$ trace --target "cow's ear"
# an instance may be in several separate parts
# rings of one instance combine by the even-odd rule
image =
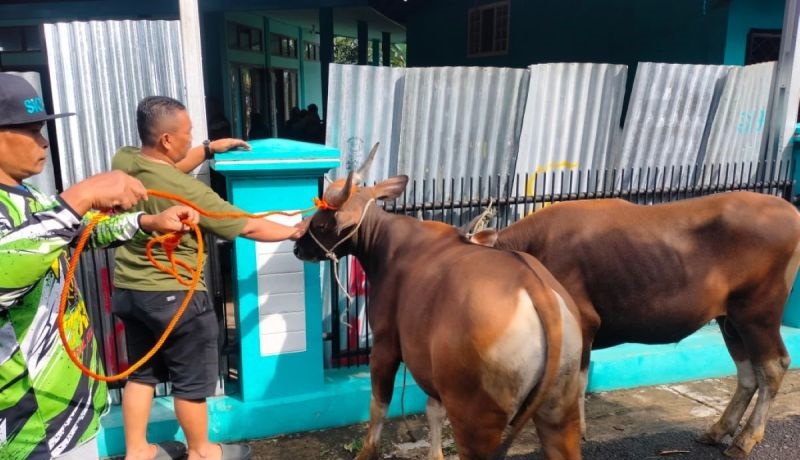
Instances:
[[[498,238],[498,234],[497,230],[493,229],[487,229],[479,232],[471,236],[470,241],[477,244],[490,247],[494,247],[496,243]]]
[[[389,178],[377,184],[373,188],[374,192],[373,193],[374,198],[378,200],[392,200],[400,196],[405,189],[409,179],[407,175],[401,175]]]

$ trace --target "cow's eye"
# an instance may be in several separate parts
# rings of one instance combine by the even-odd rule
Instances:
[[[328,231],[330,228],[330,226],[328,222],[316,222],[312,224],[312,225],[315,231],[324,232]]]

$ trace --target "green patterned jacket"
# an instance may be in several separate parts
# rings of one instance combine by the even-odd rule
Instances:
[[[109,406],[106,384],[87,377],[70,361],[60,341],[56,321],[59,301],[67,268],[67,250],[80,234],[84,220],[59,198],[46,196],[28,186],[26,190],[0,185],[0,460],[48,459],[66,452],[96,436],[99,428],[99,418]],[[71,289],[64,319],[69,343],[86,366],[95,371],[102,370],[102,362],[82,297],[76,288]],[[101,220],[90,238],[89,245],[99,247],[123,243],[137,235],[144,236],[139,230],[138,214],[122,214]]]

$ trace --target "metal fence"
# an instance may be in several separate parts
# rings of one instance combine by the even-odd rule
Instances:
[[[491,204],[496,209],[490,227],[503,228],[531,213],[557,202],[587,199],[619,198],[640,204],[652,204],[669,202],[727,191],[746,190],[793,199],[793,165],[789,162],[760,162],[680,167],[585,171],[569,170],[539,174],[479,178],[411,181],[402,197],[382,205],[386,211],[427,220],[441,221],[456,226],[465,226]],[[330,263],[327,271],[329,300],[324,336],[328,368],[352,367],[367,364],[372,340],[368,325],[369,313],[368,284],[357,260],[348,257],[341,260],[339,269],[343,286],[348,289],[352,301],[346,297],[330,274],[334,264]],[[415,201],[413,197],[433,197],[429,200]]]

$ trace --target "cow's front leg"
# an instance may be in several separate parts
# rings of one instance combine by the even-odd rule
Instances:
[[[426,408],[426,413],[430,427],[431,444],[428,456],[429,460],[444,460],[442,448],[443,447],[442,436],[442,428],[445,420],[446,414],[445,410],[441,402],[429,396]]]
[[[355,460],[377,460],[379,456],[380,437],[384,422],[392,396],[395,377],[400,361],[399,355],[387,347],[383,347],[376,342],[370,355],[370,365],[372,396],[370,406],[370,417],[367,434],[362,448]]]

